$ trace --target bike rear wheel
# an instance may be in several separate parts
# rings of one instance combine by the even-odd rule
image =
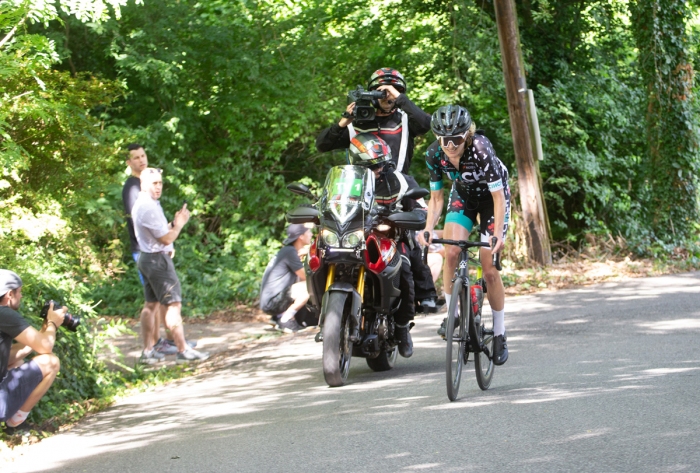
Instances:
[[[474,318],[472,323],[474,335],[475,367],[476,376],[479,387],[483,390],[487,390],[491,383],[495,366],[492,359],[493,353],[494,340],[493,331],[493,314],[486,315],[482,313]],[[478,349],[479,345],[485,347],[488,351],[489,356],[485,352]]]
[[[451,402],[457,399],[461,378],[462,370],[468,359],[468,353],[466,349],[467,330],[466,313],[467,307],[464,296],[465,292],[462,278],[457,278],[453,284],[452,294],[449,308],[448,308],[446,328],[446,339],[447,343],[446,352],[446,379],[447,395]]]

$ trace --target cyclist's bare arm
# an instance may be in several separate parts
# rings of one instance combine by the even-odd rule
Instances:
[[[432,238],[432,231],[437,224],[441,215],[444,203],[444,195],[443,188],[435,191],[431,191],[431,197],[429,202],[426,223],[426,229],[422,232],[418,232],[419,244],[426,246]],[[430,233],[429,241],[426,241],[423,235],[426,231]]]

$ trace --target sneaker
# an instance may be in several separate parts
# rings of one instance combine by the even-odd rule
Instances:
[[[427,299],[425,299],[420,301],[420,308],[421,306],[423,312],[426,313],[436,313],[437,311],[437,306],[435,300],[431,298]]]
[[[186,344],[191,348],[196,348],[198,341],[194,340],[186,340]],[[171,345],[176,347],[175,341],[173,340],[168,339],[165,341]]]
[[[276,327],[276,329],[281,331],[285,333],[295,333],[305,328],[298,324],[294,318],[293,318],[286,322],[279,322]]]
[[[187,363],[197,361],[203,361],[209,358],[210,354],[207,352],[201,352],[188,347],[188,349],[181,353],[178,353],[176,359],[176,363],[179,364]]]
[[[151,365],[159,362],[165,359],[165,354],[160,353],[154,349],[152,349],[149,351],[144,350],[141,355],[139,359],[139,363],[142,364]]]
[[[395,337],[399,343],[398,350],[399,348],[399,353],[402,357],[407,358],[411,357],[413,353],[413,347],[409,324],[402,326],[397,324],[395,331]]]
[[[178,351],[176,346],[174,344],[170,344],[166,339],[159,338],[158,342],[154,346],[154,350],[164,355],[172,355],[177,354]]]
[[[493,346],[493,363],[498,366],[502,365],[506,362],[508,358],[508,354],[507,339],[504,333],[504,335],[495,336]]]
[[[440,327],[437,331],[437,334],[441,336],[444,340],[446,337],[447,318],[444,318]],[[458,321],[456,319],[454,327],[455,329],[458,325]]]

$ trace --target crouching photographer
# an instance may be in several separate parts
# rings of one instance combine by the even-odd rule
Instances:
[[[67,320],[76,327],[80,323],[68,315],[65,307],[55,310],[54,304],[51,300],[42,315],[45,319],[40,332],[32,327],[27,320],[18,313],[22,296],[22,280],[15,272],[0,268],[0,421],[4,421],[8,427],[13,428],[23,423],[31,410],[46,393],[54,381],[60,369],[60,362],[57,356],[52,353],[58,328]],[[34,352],[38,354],[31,360],[24,363],[24,358]]]

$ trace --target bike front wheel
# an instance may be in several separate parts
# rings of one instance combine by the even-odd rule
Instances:
[[[468,352],[466,348],[467,333],[466,314],[467,306],[465,300],[464,282],[462,278],[458,278],[454,280],[450,304],[447,315],[446,332],[446,339],[447,343],[446,352],[446,379],[447,395],[451,402],[457,399],[461,378],[462,370],[468,359]]]
[[[493,314],[484,315],[482,309],[482,313],[473,318],[473,326],[475,349],[475,367],[477,382],[479,386],[482,390],[487,390],[490,386],[492,379],[495,366],[492,361],[494,344],[493,319]],[[480,349],[476,347],[485,347],[488,353]]]

